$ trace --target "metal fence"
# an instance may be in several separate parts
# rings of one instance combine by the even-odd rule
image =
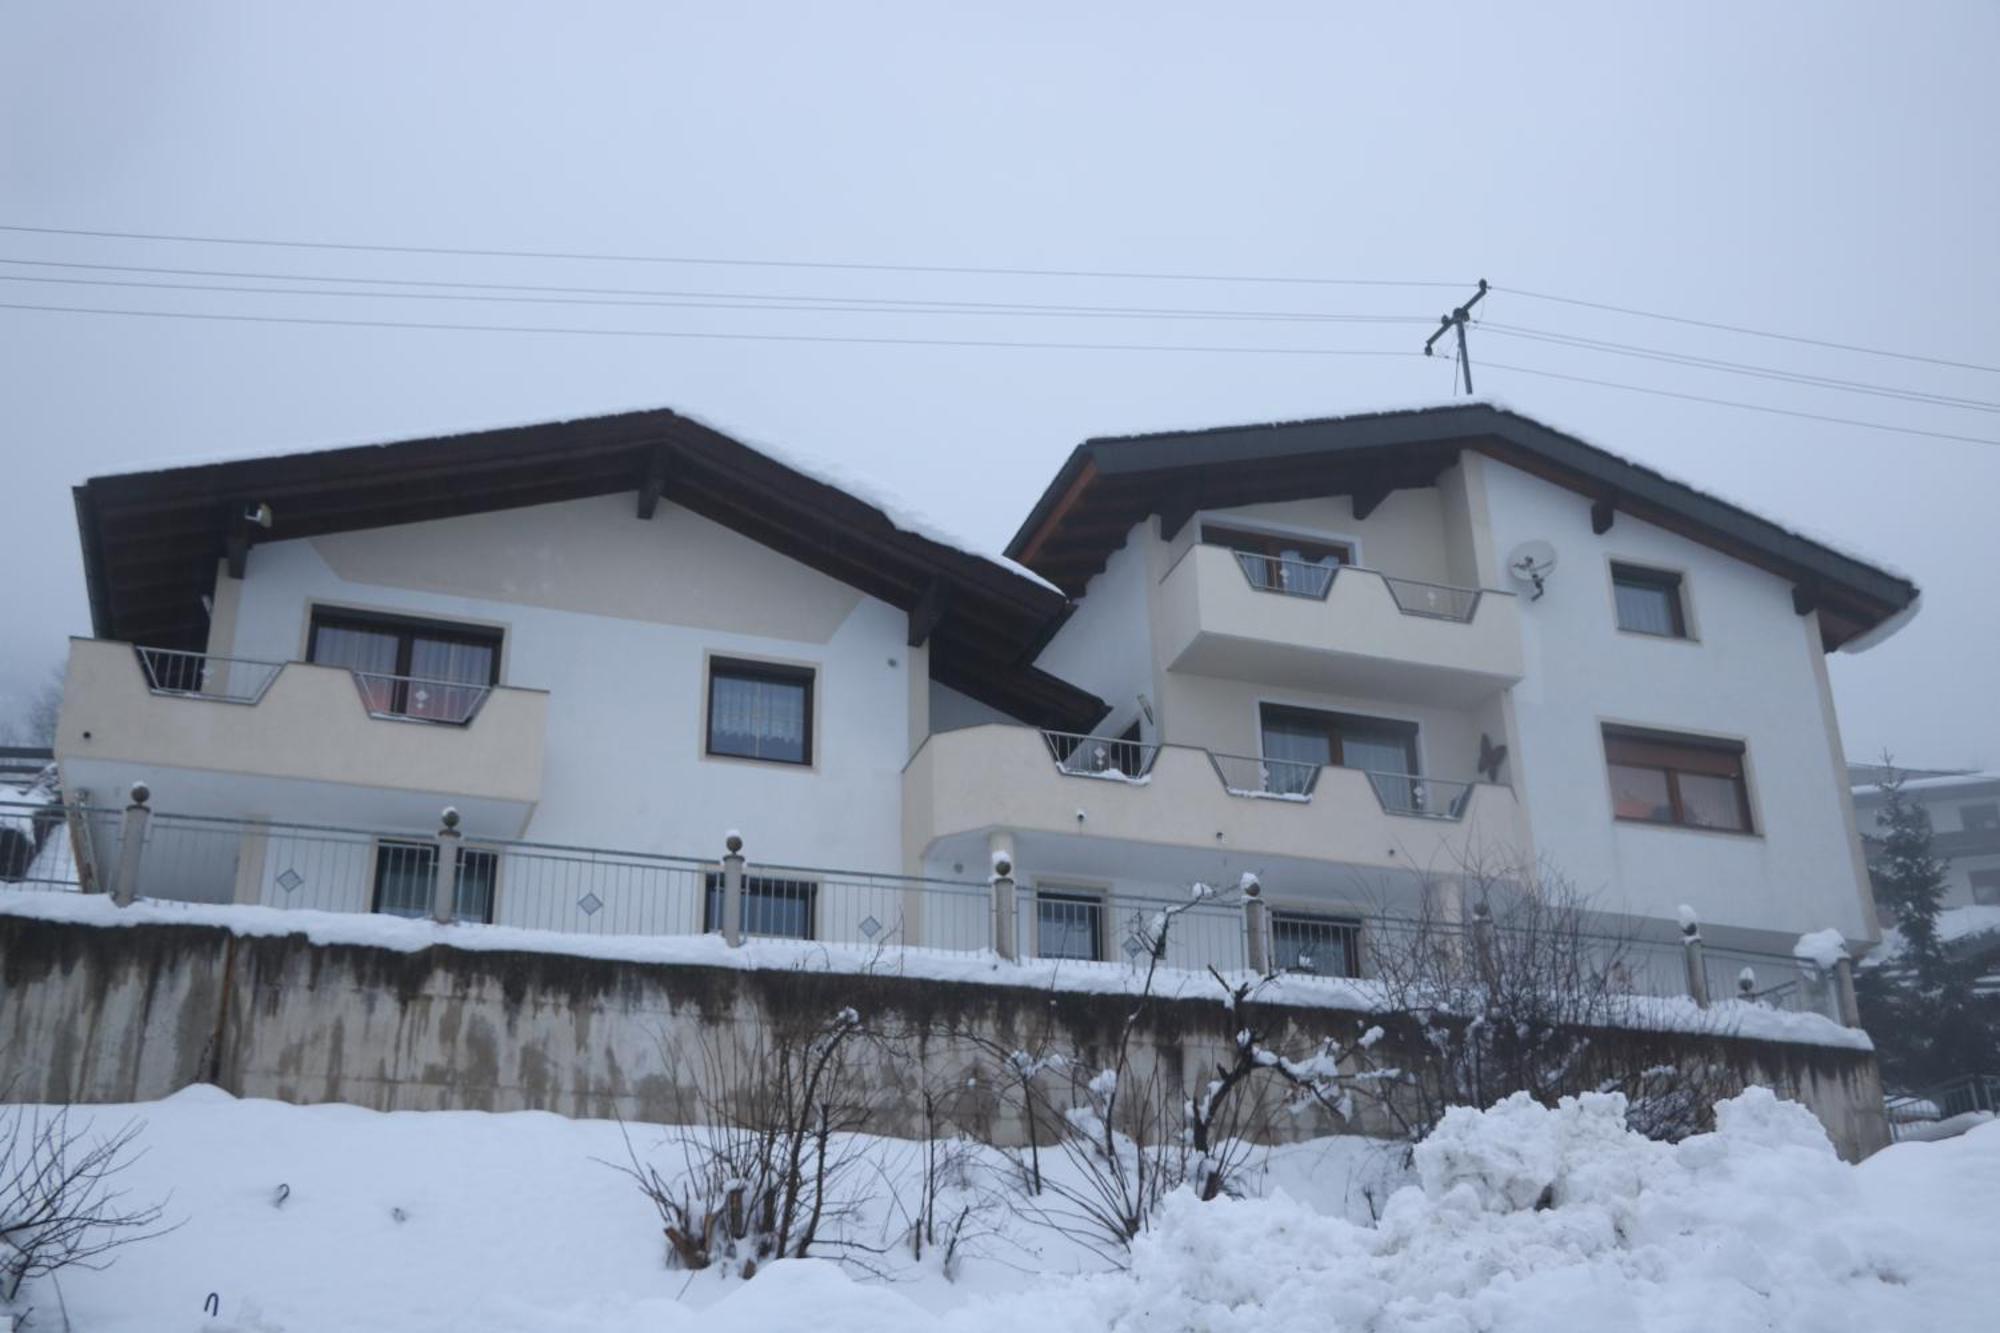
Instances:
[[[1431,583],[1383,574],[1382,578],[1401,614],[1446,620],[1460,623],[1469,623],[1475,616],[1483,591]]]
[[[457,921],[598,936],[691,936],[723,930],[726,860],[460,835],[244,820],[31,801],[0,804],[0,889],[114,893],[115,897],[420,917],[432,915],[449,883]],[[997,952],[995,900],[1014,900],[1013,956],[1087,969],[1144,967],[1156,953],[1167,968],[1237,972],[1261,957],[1276,971],[1330,977],[1379,976],[1383,961],[1428,946],[1457,952],[1477,948],[1474,926],[1387,915],[1273,909],[1253,950],[1253,915],[1242,902],[1080,889],[1042,881],[1002,896],[988,883],[751,862],[739,873],[740,930],[748,937],[788,938],[876,950],[935,950],[958,954]],[[1711,947],[1702,954],[1709,995],[1840,1017],[1833,979],[1791,958]],[[1685,946],[1586,934],[1575,937],[1593,978],[1612,994],[1679,996],[1689,993]],[[1522,943],[1502,924],[1490,927],[1500,948]]]
[[[1340,566],[1336,564],[1301,561],[1245,551],[1233,551],[1235,558],[1251,587],[1263,591],[1324,601],[1328,596]]]
[[[1043,731],[1043,737],[1059,771],[1074,776],[1122,776],[1132,778],[1142,777],[1150,772],[1161,748],[1159,744],[1132,740],[1049,731]]]

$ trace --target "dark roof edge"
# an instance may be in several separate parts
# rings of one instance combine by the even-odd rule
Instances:
[[[1330,445],[1323,433],[1334,429],[1358,438],[1353,445],[1377,448],[1421,441],[1475,443],[1488,436],[1531,452],[1600,491],[1621,494],[1677,512],[1696,525],[1764,552],[1776,561],[1799,568],[1884,606],[1886,617],[1915,603],[1920,591],[1911,580],[1784,527],[1749,510],[1524,415],[1484,402],[1322,418],[1091,438],[1074,449],[1007,546],[1006,553],[1017,560],[1088,465],[1107,476],[1215,465],[1322,451]]]

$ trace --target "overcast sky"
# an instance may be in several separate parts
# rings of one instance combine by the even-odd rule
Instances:
[[[424,255],[0,233],[5,258],[284,275],[275,281],[0,265],[0,276],[300,287],[306,274],[708,293],[1065,305],[1088,317],[718,309],[254,294],[0,280],[0,303],[372,321],[911,339],[1416,351],[1422,324],[1103,316],[1104,307],[1435,317],[1482,276],[1497,285],[1473,334],[1476,387],[1522,410],[1892,564],[1924,586],[1924,613],[1890,643],[1832,664],[1848,752],[1921,764],[1998,764],[2000,447],[1770,415],[1527,375],[1514,366],[2000,442],[2000,413],[1772,382],[1520,338],[1501,324],[1987,402],[2000,401],[2000,374],[1807,347],[1528,298],[1531,291],[1991,366],[2000,365],[1999,4],[1543,5],[1504,18],[1489,5],[675,5],[511,6],[96,4],[65,2],[0,7],[0,223],[97,231],[713,259],[1447,282],[1459,287],[1148,280]],[[1,696],[21,697],[88,625],[68,486],[98,470],[665,404],[878,479],[947,526],[998,547],[1074,443],[1091,434],[1295,417],[1446,398],[1451,367],[1416,357],[894,345],[288,325],[0,309]]]

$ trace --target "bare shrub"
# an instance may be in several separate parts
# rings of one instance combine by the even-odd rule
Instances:
[[[138,1154],[135,1147],[142,1125],[130,1121],[105,1137],[93,1135],[89,1126],[73,1126],[68,1106],[52,1110],[26,1106],[0,1107],[0,1304],[13,1304],[26,1282],[73,1266],[94,1269],[107,1265],[116,1249],[173,1229],[163,1225],[164,1203],[134,1204],[118,1179]]]
[[[864,1201],[849,1185],[865,1151],[853,1136],[866,1126],[870,1107],[855,1076],[853,1051],[867,1036],[856,1011],[845,1008],[823,1023],[759,1031],[747,1047],[738,1048],[727,1029],[713,1030],[699,1043],[699,1081],[692,1121],[671,1132],[681,1156],[681,1171],[670,1177],[642,1159],[627,1138],[628,1163],[615,1167],[630,1176],[660,1214],[670,1265],[694,1271],[725,1263],[746,1279],[768,1258],[805,1256],[818,1247],[842,1252],[867,1249],[839,1232],[839,1224]]]

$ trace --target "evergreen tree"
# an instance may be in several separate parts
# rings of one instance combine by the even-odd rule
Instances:
[[[1932,853],[1932,825],[1927,811],[1904,795],[1905,776],[1892,768],[1881,783],[1886,799],[1878,817],[1885,849],[1870,872],[1877,902],[1892,914],[1901,948],[1874,966],[1865,969],[1856,981],[1863,1025],[1875,1041],[1883,1076],[1892,1087],[1916,1091],[1959,1075],[2000,1071],[2000,999],[1982,996],[1975,989],[1982,969],[1975,959],[1955,958],[1939,931],[1947,864]]]

